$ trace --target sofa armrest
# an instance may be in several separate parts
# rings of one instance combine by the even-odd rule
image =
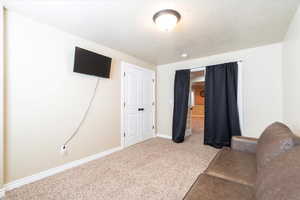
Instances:
[[[254,138],[247,137],[241,136],[233,136],[231,142],[231,147],[233,150],[245,152],[254,153],[256,152],[256,148],[258,139]]]
[[[298,134],[294,136],[293,140],[295,144],[296,145],[300,145],[300,135],[299,137],[300,134]]]

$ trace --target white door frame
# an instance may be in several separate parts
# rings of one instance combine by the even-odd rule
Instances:
[[[4,66],[4,7],[0,1],[0,198],[4,197],[5,192],[3,188],[4,182],[4,116],[5,118],[4,111],[4,71],[5,73]]]
[[[153,73],[153,94],[154,98],[153,113],[153,122],[154,128],[152,133],[153,135],[153,137],[155,137],[156,129],[156,74],[154,70],[152,70],[144,68],[122,61],[121,64],[121,141],[120,141],[122,149],[123,148],[125,148],[125,136],[124,138],[125,128],[124,126],[125,122],[125,114],[124,110],[125,102],[125,77],[125,67],[129,67],[129,66],[140,70]]]

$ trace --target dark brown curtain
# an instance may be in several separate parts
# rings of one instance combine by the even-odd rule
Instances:
[[[241,134],[239,119],[237,100],[238,72],[238,63],[236,62],[229,63],[223,64],[206,67],[205,84],[205,116],[204,139],[204,144],[210,145],[217,148],[221,148],[224,146],[230,146],[232,136],[240,136]]]
[[[188,105],[189,96],[190,84],[190,70],[178,70],[175,75],[174,96],[174,100],[173,119],[172,140],[177,143],[180,143],[184,141],[186,126],[187,119]]]

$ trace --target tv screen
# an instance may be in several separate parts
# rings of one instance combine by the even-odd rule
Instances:
[[[92,75],[105,78],[109,78],[110,76],[110,71],[112,58],[107,57],[90,51],[77,47],[76,46],[75,51],[74,72],[85,74]]]

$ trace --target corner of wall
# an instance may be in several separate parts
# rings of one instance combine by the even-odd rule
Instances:
[[[7,92],[5,97],[9,103],[5,108],[7,109],[6,129],[4,178],[0,181],[0,190],[2,180],[4,185],[15,180],[86,157],[119,146],[120,142],[120,87],[120,62],[125,61],[147,68],[154,69],[155,65],[127,54],[63,31],[53,26],[42,23],[12,11],[5,10],[5,37],[7,44],[5,48],[5,66],[7,70],[5,88]],[[82,133],[73,141],[71,153],[62,160],[59,152],[59,147],[69,135],[77,122],[77,117],[70,123],[66,123],[62,126],[57,126],[51,130],[55,121],[59,121],[51,112],[61,112],[60,119],[64,120],[82,114],[81,109],[87,102],[94,84],[94,78],[84,77],[73,73],[73,55],[75,44],[112,58],[115,62],[112,68],[112,78],[108,80],[102,80],[99,88],[106,94],[97,97],[102,99],[93,105],[98,111],[90,114],[85,126],[81,129]],[[11,113],[27,113],[28,106],[23,106],[24,98],[41,98],[42,96],[52,102],[50,106],[36,106],[33,101],[29,100],[29,104],[46,116],[37,118],[33,112],[26,116],[27,126],[23,127]],[[26,138],[33,137],[35,142],[28,146],[17,142],[22,141],[19,131],[23,131],[28,127]],[[43,136],[38,136],[37,129],[30,128],[39,120],[43,123]],[[55,77],[55,90],[44,90],[53,79],[46,80],[48,77]],[[28,76],[32,77],[22,81],[24,67]],[[47,58],[57,58],[51,59],[41,67],[40,63]],[[26,155],[27,159],[32,161],[24,163],[25,152],[22,148],[27,149]],[[27,83],[26,91],[28,95],[24,95],[22,86]],[[40,147],[43,146],[43,153],[34,154]],[[51,136],[51,143],[45,139],[47,134]],[[104,114],[108,109],[110,113],[109,118]],[[34,78],[38,78],[39,84],[34,84]],[[67,106],[69,112],[62,112]],[[55,76],[57,71],[61,71],[59,76]],[[25,50],[30,44],[30,51]],[[99,126],[103,131],[99,134]],[[20,168],[20,163],[26,165]],[[51,34],[51,41],[47,38]],[[30,69],[36,73],[29,73]],[[33,76],[39,72],[40,76]],[[14,109],[16,105],[21,109]],[[16,81],[11,85],[11,80]],[[65,95],[67,90],[70,95]],[[88,133],[88,138],[83,134]],[[115,123],[115,126],[108,126]],[[13,148],[18,145],[18,149]],[[0,88],[0,96],[2,91]],[[45,112],[41,112],[45,108]],[[35,159],[31,159],[34,155]]]
[[[300,99],[300,95],[296,92],[298,88],[297,88],[300,83],[299,79],[300,73],[299,67],[300,60],[299,62],[300,40],[300,6],[298,6],[297,10],[292,18],[285,36],[282,45],[282,91],[283,89],[282,102],[283,122],[287,124],[292,130],[296,132],[300,132],[300,122],[298,114],[294,111],[300,109],[300,105],[299,103]]]
[[[2,194],[3,196],[5,192],[1,190],[2,187],[4,183],[4,135],[4,8],[0,1],[0,4],[0,52],[0,82],[0,115],[1,113],[0,120],[0,199]]]

